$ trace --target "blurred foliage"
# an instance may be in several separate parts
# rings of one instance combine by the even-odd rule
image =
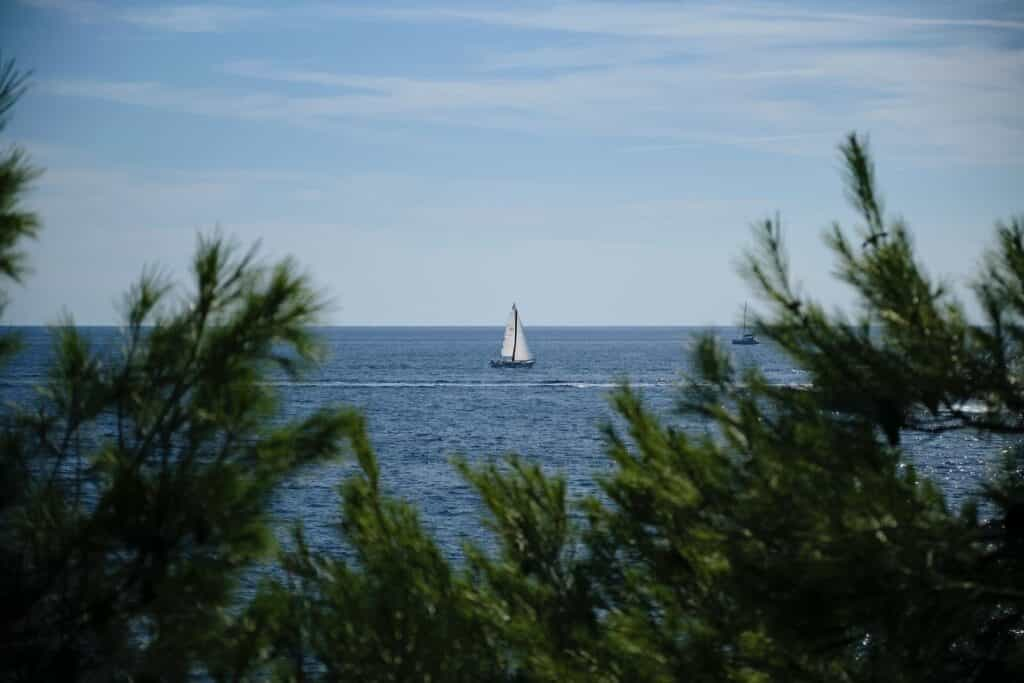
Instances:
[[[320,353],[309,328],[324,305],[306,278],[288,260],[268,267],[219,238],[201,240],[193,264],[194,290],[178,296],[159,274],[147,272],[126,296],[121,348],[112,354],[96,348],[67,320],[53,330],[53,360],[36,404],[4,411],[0,431],[0,680],[183,680],[223,647],[238,573],[274,549],[264,505],[276,484],[300,465],[337,456],[343,438],[359,427],[358,418],[350,412],[324,409],[301,421],[282,422],[268,374],[273,368],[295,376]],[[23,270],[15,246],[18,239],[35,234],[36,217],[18,206],[32,174],[19,151],[7,157],[0,194],[0,271],[15,279]],[[0,112],[8,112],[24,80],[8,61],[0,74]]]
[[[318,356],[309,328],[323,303],[289,261],[267,268],[218,238],[202,240],[194,262],[194,291],[176,299],[169,282],[149,271],[126,297],[123,348],[104,357],[68,322],[55,330],[55,359],[38,404],[4,414],[0,460],[0,680],[182,680],[199,675],[221,680],[498,681],[1008,681],[1024,677],[1024,448],[1008,447],[974,502],[952,511],[936,485],[917,475],[900,443],[906,433],[969,430],[1015,444],[1024,428],[1020,354],[1024,336],[1024,220],[1002,224],[973,286],[986,319],[971,325],[945,284],[933,281],[916,260],[907,226],[885,215],[865,141],[852,134],[842,145],[848,195],[865,224],[852,233],[835,226],[826,238],[837,258],[837,275],[852,287],[860,304],[852,316],[826,312],[793,286],[778,218],[758,225],[743,270],[766,303],[757,329],[812,375],[808,388],[774,386],[756,369],[739,370],[711,337],[700,341],[678,411],[709,426],[703,434],[686,433],[649,412],[638,393],[623,385],[612,397],[620,421],[604,429],[612,469],[599,479],[603,495],[570,503],[564,480],[514,456],[495,464],[454,463],[480,495],[497,547],[492,552],[468,543],[461,562],[451,563],[424,528],[412,503],[388,497],[360,415],[327,408],[299,422],[282,421],[267,374],[273,367],[294,376]],[[280,569],[245,606],[232,604],[238,573],[275,550],[264,509],[270,491],[299,465],[340,455],[343,440],[359,467],[341,488],[345,557],[312,551],[297,527],[292,550],[278,554]],[[3,273],[20,274],[15,242],[35,233],[35,217],[17,207],[32,171],[15,151],[14,172],[1,189]],[[6,114],[23,81],[10,64],[4,70],[0,114]]]
[[[381,493],[377,463],[363,438],[358,449],[362,473],[343,486],[343,536],[355,552],[351,559],[326,558],[308,549],[297,531],[297,551],[286,560],[287,581],[269,581],[250,610],[246,663],[232,674],[322,680],[738,681],[1007,681],[1024,677],[1024,448],[1006,448],[995,474],[962,510],[951,510],[935,484],[918,476],[900,443],[906,433],[963,430],[992,434],[994,452],[1024,432],[1019,374],[1024,310],[1024,224],[1019,218],[997,228],[997,240],[973,286],[987,319],[973,326],[945,284],[934,282],[915,259],[909,232],[902,221],[886,219],[865,140],[852,134],[841,147],[849,198],[865,224],[851,233],[835,225],[825,238],[837,257],[837,275],[852,287],[859,303],[853,317],[830,313],[800,294],[792,281],[778,218],[758,224],[742,269],[766,303],[757,328],[812,376],[808,387],[772,386],[758,369],[736,370],[728,353],[709,337],[699,342],[678,411],[709,426],[703,435],[686,434],[648,411],[637,393],[625,385],[612,396],[620,421],[606,428],[607,451],[615,467],[599,481],[604,495],[570,504],[564,482],[513,456],[501,464],[454,463],[482,498],[499,549],[493,554],[468,544],[463,564],[448,564],[418,522],[414,507]]]
[[[26,270],[24,253],[19,250],[19,242],[37,235],[39,224],[36,214],[21,208],[20,200],[39,173],[28,161],[24,152],[18,146],[11,146],[7,149],[0,151],[0,276],[20,283]],[[27,75],[18,70],[13,59],[4,60],[0,53],[0,133],[5,129],[10,110],[25,90]],[[17,338],[10,334],[0,335],[0,363],[17,349]],[[0,316],[6,307],[7,300],[5,292],[0,292]]]

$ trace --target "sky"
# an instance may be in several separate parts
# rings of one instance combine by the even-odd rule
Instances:
[[[833,220],[854,231],[858,221],[844,197],[837,145],[850,130],[868,134],[888,215],[907,219],[926,270],[963,293],[997,222],[1024,212],[1024,3],[1010,1],[897,3],[509,2],[129,3],[112,0],[0,0],[0,53],[32,73],[30,89],[13,111],[0,145],[19,144],[44,171],[25,202],[44,222],[40,238],[27,247],[34,273],[10,292],[7,324],[49,324],[68,311],[79,324],[118,324],[122,294],[148,265],[185,281],[198,235],[219,231],[245,245],[259,240],[266,262],[293,255],[333,301],[323,323],[342,325],[502,325],[514,300],[527,325],[730,325],[758,300],[736,270],[755,221],[780,213],[796,279],[807,295],[829,306],[850,307],[850,293],[831,275],[834,262],[821,239]]]

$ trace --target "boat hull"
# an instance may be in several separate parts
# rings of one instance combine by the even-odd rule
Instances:
[[[734,339],[730,342],[734,345],[758,345],[760,342],[756,339],[740,338],[742,339]]]
[[[490,360],[490,366],[497,368],[531,368],[535,363],[535,359],[525,360],[518,360],[520,361],[513,360],[499,359],[499,360]]]

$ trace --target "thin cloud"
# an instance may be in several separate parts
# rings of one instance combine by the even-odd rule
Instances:
[[[179,32],[220,32],[241,24],[270,16],[268,10],[221,5],[174,5],[139,9],[126,10],[118,13],[118,18],[125,22],[147,27]]]
[[[281,112],[287,108],[288,98],[269,93],[238,93],[212,88],[184,88],[153,82],[107,81],[87,79],[77,80],[46,80],[38,85],[42,92],[55,95],[104,100],[123,104],[226,118],[257,119],[283,118]]]
[[[220,32],[272,15],[268,9],[212,4],[172,4],[137,7],[125,7],[86,0],[20,0],[23,4],[40,9],[61,12],[79,21],[88,23],[119,22],[150,29],[187,33],[203,33]]]
[[[704,4],[564,2],[515,5],[492,10],[470,7],[390,7],[381,5],[361,6],[323,4],[308,6],[245,6],[229,4],[181,4],[169,3],[134,7],[84,0],[19,0],[25,5],[63,12],[84,21],[120,21],[145,27],[180,32],[220,32],[259,19],[301,18],[318,21],[331,18],[347,18],[424,23],[470,22],[524,29],[646,38],[692,39],[697,40],[729,38],[776,42],[864,39],[891,37],[909,29],[950,28],[1024,31],[1024,21],[1006,18],[929,17],[816,11],[766,4],[747,6]]]
[[[927,151],[944,158],[1005,163],[1024,152],[1024,124],[1018,99],[1024,84],[1024,51],[981,42],[978,31],[1017,29],[1018,21],[997,19],[953,19],[803,12],[759,6],[744,10],[705,5],[564,3],[548,6],[489,10],[315,7],[305,12],[394,21],[481,21],[508,26],[610,34],[575,38],[573,45],[555,44],[500,54],[484,46],[462,75],[413,76],[353,73],[324,66],[261,60],[232,61],[220,70],[238,79],[227,87],[194,88],[155,82],[86,80],[58,80],[42,84],[44,92],[220,118],[280,121],[303,126],[330,126],[399,121],[472,128],[595,136],[615,140],[623,147],[654,150],[695,143],[766,149],[801,154],[804,141],[868,125],[892,146]],[[215,5],[148,8],[121,14],[123,20],[175,30],[206,30],[259,17],[263,11]],[[62,0],[30,0],[37,4],[75,6],[85,17],[96,5]],[[763,50],[759,40],[776,41],[771,50]],[[298,91],[278,84],[310,85]],[[641,44],[643,35],[659,38]],[[950,26],[972,29],[958,33]]]
[[[685,56],[690,50],[685,46],[673,41],[635,41],[628,40],[620,42],[604,41],[591,45],[580,45],[569,47],[548,46],[527,50],[492,52],[483,55],[475,67],[478,71],[493,72],[533,69],[544,70],[573,69],[617,66],[655,62]]]
[[[542,132],[555,131],[637,141],[631,144],[652,149],[693,142],[801,153],[793,141],[870,125],[897,146],[924,148],[933,144],[934,154],[1002,162],[1019,157],[1022,150],[1018,94],[1024,82],[1024,55],[1000,50],[968,48],[922,51],[905,48],[865,50],[848,49],[774,54],[755,63],[738,55],[724,58],[706,55],[693,64],[638,64],[581,71],[560,71],[527,77],[441,79],[377,76],[295,68],[264,62],[232,62],[222,70],[258,85],[234,88],[185,88],[152,82],[52,81],[42,84],[44,92],[224,118],[282,121],[298,125],[323,125],[388,119],[457,126]],[[275,82],[320,86],[321,93],[300,95],[272,87]]]
[[[652,38],[741,38],[774,41],[804,40],[809,42],[880,37],[910,28],[985,28],[1017,31],[1024,30],[1024,21],[987,18],[945,18],[807,11],[768,5],[745,7],[698,4],[629,3],[623,4],[583,2],[508,7],[498,10],[454,7],[425,9],[409,7],[340,7],[324,9],[336,16],[410,22],[441,22],[464,21],[527,29]]]
[[[38,9],[50,11],[58,11],[68,15],[79,21],[94,22],[109,17],[109,8],[101,3],[84,0],[20,0],[21,4]]]

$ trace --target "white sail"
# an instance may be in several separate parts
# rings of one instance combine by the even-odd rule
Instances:
[[[505,332],[501,352],[501,358],[516,361],[526,361],[532,358],[527,342],[521,319],[514,304],[513,308],[505,328]]]
[[[511,359],[514,353],[516,344],[517,324],[517,312],[514,306],[506,325],[501,352],[501,358]]]
[[[513,360],[518,361],[525,361],[533,359],[530,352],[525,333],[522,324],[521,316],[515,315],[517,328],[516,333],[516,342],[513,356]]]

